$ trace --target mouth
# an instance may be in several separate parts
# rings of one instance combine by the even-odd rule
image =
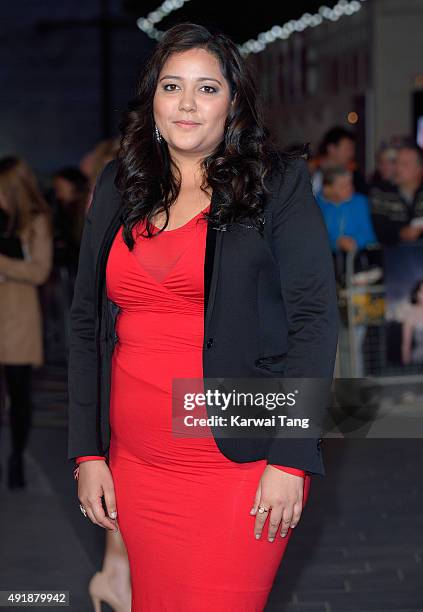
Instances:
[[[202,124],[194,122],[189,121],[185,121],[181,120],[182,121],[175,121],[174,123],[179,126],[183,128],[193,128],[198,126]]]

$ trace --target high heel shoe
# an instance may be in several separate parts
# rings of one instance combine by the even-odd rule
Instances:
[[[114,612],[131,612],[131,604],[125,606],[117,597],[110,587],[106,577],[102,572],[96,572],[91,579],[89,583],[88,589],[94,608],[94,612],[101,612],[101,602],[104,602],[113,609]]]

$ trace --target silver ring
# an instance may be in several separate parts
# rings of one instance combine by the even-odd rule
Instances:
[[[261,513],[268,512],[268,509],[265,508],[261,506],[258,508],[258,512]]]
[[[88,516],[87,515],[87,512],[85,508],[84,508],[81,503],[79,506],[82,513],[83,513],[84,517]]]

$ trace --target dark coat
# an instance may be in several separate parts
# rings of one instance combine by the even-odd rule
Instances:
[[[203,373],[205,378],[222,377],[323,377],[332,379],[336,353],[338,330],[338,311],[334,272],[328,237],[321,213],[313,197],[306,163],[299,159],[287,162],[285,170],[273,171],[267,179],[271,194],[266,198],[264,236],[247,224],[231,224],[227,231],[217,230],[208,222],[204,270],[204,316]],[[105,278],[106,265],[110,247],[121,225],[121,198],[114,184],[117,162],[109,162],[99,179],[84,228],[70,321],[68,459],[83,455],[107,455],[110,441],[109,411],[111,358],[116,341],[115,322],[119,309],[107,296]],[[325,474],[319,438],[276,439],[263,437],[255,439],[217,438],[216,443],[226,457],[238,463],[266,459],[270,463],[295,467],[317,474]],[[211,207],[215,206],[216,196],[213,192]]]

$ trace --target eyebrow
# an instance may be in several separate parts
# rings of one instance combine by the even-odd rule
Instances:
[[[217,79],[209,77],[201,77],[196,80],[198,81],[214,81],[218,83],[218,84],[222,86],[222,83]],[[169,78],[179,80],[183,80],[182,77],[177,76],[173,75],[165,75],[159,80],[161,81]]]

